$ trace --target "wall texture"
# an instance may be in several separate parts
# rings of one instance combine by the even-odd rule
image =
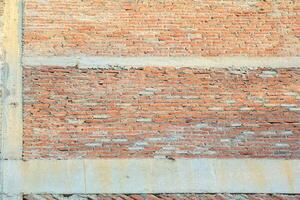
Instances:
[[[274,0],[222,0],[84,0],[5,0],[7,6],[0,0],[0,41],[3,37],[2,27],[5,22],[5,39],[0,44],[0,69],[4,65],[2,61],[5,56],[6,67],[4,83],[6,92],[0,108],[2,119],[2,137],[0,171],[1,186],[0,198],[7,199],[116,199],[299,199],[300,187],[299,165],[300,147],[300,2],[293,0],[280,1]],[[175,194],[180,192],[195,193],[269,193],[287,193],[295,195],[267,195]],[[96,195],[102,193],[160,193],[145,195]],[[166,192],[176,193],[171,195],[159,194]],[[3,73],[0,77],[1,93]],[[2,12],[6,13],[2,24]]]
[[[88,1],[74,0],[67,1],[53,0],[42,1],[38,0],[26,0],[25,9],[25,33],[24,38],[25,54],[36,55],[72,55],[77,54],[127,56],[147,55],[168,56],[185,56],[189,55],[204,56],[228,56],[237,55],[260,56],[300,56],[300,44],[299,1],[290,0],[282,1],[272,1],[248,0],[236,1],[228,0],[224,1],[210,0],[161,0],[157,1],[151,0],[123,0],[119,1],[93,0]]]
[[[248,71],[174,69],[158,69],[151,67],[138,70],[82,70],[75,67],[60,68],[53,66],[38,68],[27,66],[24,73],[24,110],[25,122],[23,155],[25,159],[57,158],[61,159],[74,158],[127,158],[146,157],[163,158],[167,156],[180,157],[299,158],[299,114],[300,98],[298,69],[264,69]],[[230,56],[234,55],[259,56],[299,56],[300,52],[299,2],[293,1],[175,1],[90,1],[86,2],[77,0],[65,2],[54,0],[47,1],[27,0],[25,4],[24,41],[24,56],[72,56],[76,55],[103,56]]]
[[[127,195],[122,195],[28,195],[24,196],[24,200],[47,200],[66,199],[70,199],[91,200],[89,199],[98,200],[96,199],[103,200],[119,199],[134,200],[160,200],[158,199],[167,200],[175,199],[186,200],[248,200],[246,199],[255,200],[270,200],[274,199],[283,200],[296,200],[300,199],[300,195],[278,195],[256,194],[231,194],[233,195],[225,194],[167,194],[145,195],[136,195],[138,194]]]
[[[3,84],[3,76],[4,58],[3,40],[3,20],[4,4],[5,3],[4,0],[0,0],[0,97],[1,101],[0,106],[0,138],[2,139],[2,106],[2,102]],[[1,147],[0,149],[0,156],[1,154]],[[0,143],[1,144],[2,144],[1,140]]]
[[[163,158],[167,156],[178,157],[259,158],[300,158],[300,128],[299,124],[300,114],[300,68],[278,69],[263,69],[242,71],[223,69],[216,69],[164,68],[148,67],[141,69],[122,70],[80,69],[73,67],[60,68],[54,67],[25,67],[24,74],[24,159],[31,159],[49,158],[53,159],[86,158]]]

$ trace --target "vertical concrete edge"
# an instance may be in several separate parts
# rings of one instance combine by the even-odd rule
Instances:
[[[22,0],[6,0],[5,8],[4,23],[4,43],[5,65],[3,105],[4,105],[3,114],[3,128],[2,155],[2,159],[15,160],[22,159],[22,131],[23,127],[22,110],[22,77],[21,54],[21,46],[22,48],[21,39],[22,35],[21,31],[22,27],[21,26],[22,22],[20,18],[20,12],[22,12]]]
[[[22,195],[18,193],[9,193],[9,180],[17,180],[20,178],[21,168],[19,166],[22,159],[22,138],[23,134],[22,99],[22,66],[21,62],[22,52],[22,36],[23,14],[23,0],[5,0],[3,27],[3,40],[4,58],[3,81],[3,90],[2,103],[3,107],[2,114],[1,155],[1,199],[21,199]],[[15,181],[14,186],[16,188],[21,188],[21,181]],[[15,167],[13,171],[15,173],[12,173],[12,167]]]

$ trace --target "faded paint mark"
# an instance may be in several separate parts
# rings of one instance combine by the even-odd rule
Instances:
[[[249,169],[251,175],[254,183],[259,185],[260,188],[264,189],[266,186],[266,180],[264,174],[264,170],[263,166],[260,165],[260,163],[253,162],[249,161],[247,161],[247,165]]]

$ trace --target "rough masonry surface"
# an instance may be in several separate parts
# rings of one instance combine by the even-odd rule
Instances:
[[[201,182],[194,185],[188,181],[183,186],[186,192],[203,192],[202,187],[207,188],[209,181],[200,175],[210,175],[200,158],[218,158],[206,160],[229,161],[221,158],[233,158],[227,166],[226,176],[219,176],[220,180],[229,182],[233,192],[293,192],[298,190],[298,171],[293,168],[300,157],[300,71],[298,59],[300,55],[300,5],[298,1],[252,0],[233,1],[201,0],[122,0],[118,1],[98,0],[5,0],[7,6],[0,0],[0,41],[0,69],[4,66],[3,57],[7,65],[5,84],[7,97],[0,106],[3,127],[1,151],[6,160],[1,162],[1,197],[20,199],[24,193],[54,193],[47,195],[24,195],[24,199],[218,199],[299,199],[299,195],[204,194],[200,195],[187,194],[111,195],[79,195],[90,190],[96,194],[102,191],[129,193],[146,186],[137,182],[145,177],[150,186],[138,191],[142,193],[156,186],[160,193],[169,191],[180,193],[181,185],[164,184],[160,180],[152,184],[153,177],[145,169],[158,171],[156,178],[172,183],[181,176],[174,177],[173,172],[192,174]],[[283,163],[283,168],[275,164],[271,165],[272,170],[263,170],[259,167],[233,165],[237,162],[258,162],[262,168],[268,166],[264,160],[258,158],[266,158],[275,163]],[[127,167],[134,178],[128,176],[121,169],[127,157],[129,162],[141,162],[140,172],[147,174],[140,177],[136,165],[132,168]],[[263,180],[280,180],[267,185],[268,190],[260,186]],[[187,165],[192,159],[200,163],[196,168],[189,169]],[[216,178],[215,173],[221,173],[224,167],[216,164],[217,170],[213,170],[211,178]],[[211,57],[219,60],[218,67],[207,64]],[[200,68],[189,58],[204,59]],[[21,65],[21,57],[29,58],[31,64]],[[98,69],[101,64],[108,64],[114,63],[106,69]],[[213,192],[231,192],[213,187]],[[250,59],[255,60],[250,67],[239,63],[249,63]],[[148,158],[152,161],[146,166],[142,158]],[[185,159],[179,171],[178,163],[181,158]],[[113,177],[110,173],[116,177],[113,182],[102,181]],[[128,188],[118,191],[120,183]],[[141,65],[138,69],[139,59],[146,58]],[[1,96],[3,74],[0,73]],[[114,166],[105,162],[113,159]],[[247,184],[239,184],[239,177]],[[53,173],[48,173],[51,162]],[[57,181],[45,183],[44,179]],[[179,180],[188,180],[187,175]],[[4,10],[5,20],[1,19]],[[222,62],[227,65],[220,68]],[[273,167],[278,173],[272,173]],[[130,63],[137,64],[130,68]],[[230,166],[237,166],[234,171]],[[38,171],[44,176],[37,176]],[[221,184],[226,188],[229,184]],[[153,169],[154,165],[161,166]],[[68,195],[54,195],[60,193]]]
[[[97,0],[84,1],[80,0],[60,1],[62,0],[25,0],[24,33],[25,55],[81,55],[140,56],[144,55],[161,56],[186,56],[190,55],[201,56],[231,56],[235,55],[254,56],[300,56],[300,46],[299,1],[290,0],[278,1],[243,0],[239,1],[228,0],[224,1],[210,0],[163,0],[159,1],[149,0],[123,0],[119,1]]]
[[[25,159],[109,158],[175,158],[179,157],[190,158],[204,157],[221,158],[300,158],[299,139],[300,131],[300,72],[299,68],[285,69],[263,69],[243,71],[224,69],[211,70],[183,68],[164,68],[148,67],[140,69],[122,70],[81,69],[74,67],[24,67],[24,147],[23,155]]]
[[[138,194],[126,194],[112,195],[108,194],[98,195],[69,195],[25,195],[23,199],[26,200],[78,200],[76,199],[83,200],[124,200],[160,200],[158,199],[165,200],[300,200],[300,195],[283,195],[277,194],[271,195],[273,194],[146,194],[142,195]]]

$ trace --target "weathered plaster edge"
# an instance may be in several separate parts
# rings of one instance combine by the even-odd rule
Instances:
[[[7,178],[14,179],[19,179],[18,175],[20,172],[18,167],[15,167],[16,171],[3,163],[10,160],[20,160],[17,162],[21,163],[22,155],[22,139],[23,131],[22,108],[22,68],[21,64],[22,46],[22,28],[23,0],[5,0],[4,14],[3,19],[3,35],[4,66],[2,70],[3,74],[3,93],[1,101],[3,109],[2,110],[1,157],[0,171],[1,175],[0,179],[1,185],[0,198],[4,200],[9,199],[20,199],[23,197],[19,194],[14,194],[6,193],[5,189],[7,185]],[[9,176],[11,177],[5,177],[7,176],[6,172],[12,170],[15,172]],[[14,187],[18,188],[22,185],[16,181]]]
[[[180,68],[181,67],[204,68],[247,68],[252,69],[264,67],[273,68],[291,68],[300,67],[300,57],[243,57],[239,56],[227,57],[131,57],[87,56],[63,56],[41,57],[35,56],[33,57],[23,57],[23,62],[24,66],[56,66],[60,67],[77,66],[81,68],[116,68],[120,67],[129,68],[135,68],[151,66],[156,67],[167,67],[171,66]]]
[[[280,160],[258,159],[204,159],[178,159],[174,160],[150,159],[113,159],[79,160],[56,160],[2,161],[1,164],[5,166],[5,183],[4,192],[8,194],[37,194],[41,193],[64,194],[82,194],[86,193],[90,194],[109,193],[221,193],[275,193],[300,194],[300,160]]]
[[[23,0],[5,0],[4,19],[4,41],[3,41],[5,60],[5,65],[4,69],[5,73],[3,83],[4,87],[3,102],[3,118],[2,125],[3,123],[2,142],[2,152],[1,159],[22,159],[22,132],[23,127],[22,112],[22,68],[21,64],[22,32],[22,12]]]

